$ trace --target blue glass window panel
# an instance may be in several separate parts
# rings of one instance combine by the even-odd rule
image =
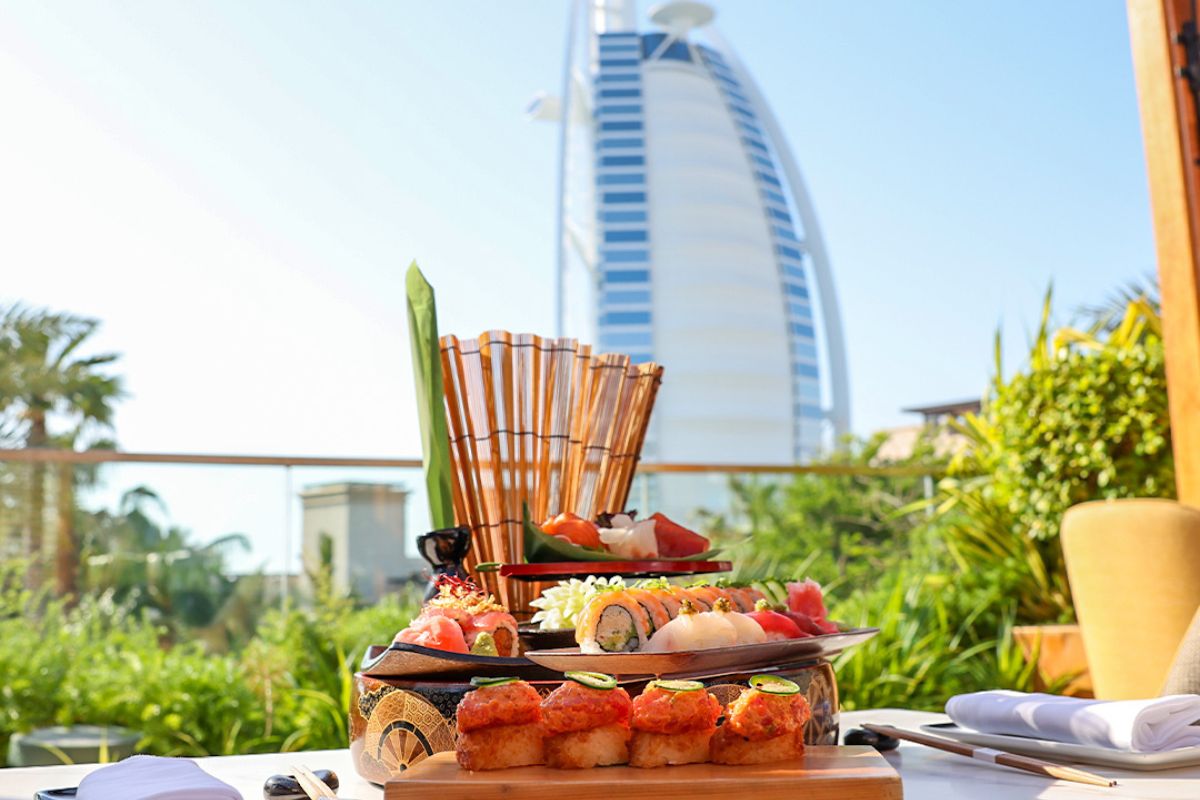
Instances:
[[[599,123],[601,131],[639,131],[643,129],[643,125],[641,121],[607,121]]]
[[[638,59],[609,58],[601,58],[599,63],[602,68],[621,67],[636,67],[640,63]]]
[[[602,199],[604,203],[643,203],[647,200],[645,192],[606,192],[602,194]]]
[[[638,81],[640,77],[639,73],[606,73],[598,75],[598,80],[603,83],[618,82],[627,82]]]
[[[817,361],[817,354],[815,345],[806,343],[797,343],[795,346],[797,356],[813,361]],[[814,386],[812,387],[819,393],[818,387]]]
[[[782,211],[776,208],[768,206],[767,210],[770,216],[776,219],[783,221],[790,222],[790,216],[786,211]]]
[[[726,89],[726,93],[728,97],[747,106],[751,105],[750,101],[746,96],[735,90],[731,89]]]
[[[657,52],[667,35],[659,32],[642,35],[642,48],[643,58],[648,59],[657,53],[656,58],[692,62],[691,53],[685,41],[677,40],[668,45],[663,52]]]
[[[651,345],[651,332],[600,332],[601,347],[621,347],[632,346],[647,347]]]
[[[776,252],[781,255],[787,256],[797,260],[802,260],[803,254],[798,249],[784,245],[776,245]]]
[[[641,114],[644,108],[640,105],[604,105],[597,108],[597,115],[618,114]]]
[[[791,228],[779,226],[773,226],[773,232],[777,237],[791,241],[798,241],[798,240],[794,232]]]
[[[756,174],[761,181],[776,187],[781,188],[782,186],[781,182],[774,176],[759,170]],[[605,124],[611,124],[610,122]]]
[[[607,263],[637,263],[649,261],[649,253],[645,250],[615,250],[607,249],[602,251],[602,259]]]
[[[746,122],[738,120],[738,125],[741,129],[756,136],[761,139],[763,134],[759,128]]]
[[[599,166],[644,166],[645,160],[643,156],[637,155],[619,155],[615,156],[605,156],[600,159]]]
[[[803,398],[818,401],[820,400],[820,389],[819,385],[810,381],[798,381],[797,387],[799,395]],[[805,345],[813,350],[815,359],[815,348]]]
[[[804,293],[797,296],[808,297],[807,291],[802,284],[807,279],[801,267],[785,264],[784,267],[785,274],[802,282],[800,285],[795,287],[801,290]],[[789,291],[793,287],[789,286]]]
[[[646,211],[602,211],[599,216],[602,221],[611,223],[634,222],[645,222],[647,218]]]
[[[768,149],[764,143],[756,139],[748,137],[743,137],[742,140],[745,144],[764,153],[769,153]]]
[[[759,165],[770,169],[774,169],[774,163],[769,159],[756,154],[751,154],[751,159]]]
[[[792,302],[788,304],[788,309],[793,318],[803,321],[812,322],[812,311],[810,306],[806,304]]]
[[[602,174],[597,176],[597,183],[604,185],[620,185],[645,184],[645,178],[644,174],[622,174]]]
[[[755,121],[755,116],[752,111],[739,105],[732,104],[729,106],[731,110],[750,121]]]
[[[641,90],[637,88],[603,88],[599,90],[598,95],[601,98],[641,98]]]
[[[612,243],[629,242],[646,242],[648,237],[646,230],[611,230],[604,233],[604,241]]]
[[[616,43],[602,42],[599,49],[601,54],[632,53],[636,53],[639,49],[637,45],[632,43]]]
[[[632,44],[636,42],[637,33],[633,31],[619,31],[615,32],[605,32],[598,35],[602,43],[624,40],[630,40]]]
[[[603,278],[606,283],[649,283],[649,274],[648,270],[611,270],[603,272]]]
[[[798,336],[804,336],[808,338],[814,338],[814,330],[812,326],[799,323],[789,323],[789,328],[791,333]]]
[[[649,311],[613,311],[604,314],[601,319],[601,324],[608,325],[632,325],[649,324],[651,320],[651,315]]]
[[[816,406],[805,404],[801,404],[798,408],[799,414],[801,417],[814,419],[819,419],[823,417],[821,409]],[[813,371],[815,377],[816,370],[814,366]]]
[[[741,88],[739,83],[733,79],[719,73],[713,73],[719,82],[723,84],[727,88],[731,88],[736,90]]]
[[[648,304],[651,300],[650,291],[611,291],[603,294],[602,299],[602,304],[606,306],[611,305],[621,305]]]
[[[603,149],[630,148],[640,148],[644,146],[644,140],[641,138],[601,138],[598,142],[598,146]]]
[[[783,195],[769,190],[764,189],[763,194],[766,198],[775,202],[785,207],[787,206],[787,202]]]

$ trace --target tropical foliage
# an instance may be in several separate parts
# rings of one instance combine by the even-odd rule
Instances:
[[[1003,378],[998,343],[996,353],[996,377],[980,415],[968,415],[955,426],[969,444],[951,464],[949,477],[941,483],[941,512],[949,551],[963,571],[1003,566],[1014,595],[1022,598],[1019,612],[1024,622],[1069,620],[1073,614],[1058,535],[1061,516],[1073,504],[1096,499],[1173,496],[1174,483],[1160,318],[1154,306],[1143,297],[1130,300],[1115,324],[1111,314],[1101,316],[1089,329],[1050,329],[1050,295],[1026,365],[1009,379]]]

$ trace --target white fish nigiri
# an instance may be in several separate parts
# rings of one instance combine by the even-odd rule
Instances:
[[[653,559],[658,557],[657,539],[654,532],[655,519],[647,519],[636,522],[628,515],[618,514],[613,515],[610,528],[599,528],[598,534],[601,541],[611,553],[633,560]]]
[[[646,652],[668,652],[707,649],[732,646],[738,643],[737,629],[725,616],[716,612],[697,613],[690,601],[685,600],[680,607],[678,616],[659,629],[650,639],[645,649]]]
[[[754,619],[742,613],[733,610],[730,601],[724,598],[720,598],[714,603],[712,614],[717,615],[728,621],[734,627],[736,634],[736,643],[740,645],[764,643],[767,639],[765,631]]]

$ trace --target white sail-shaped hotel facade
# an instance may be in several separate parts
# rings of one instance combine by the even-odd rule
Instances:
[[[848,394],[843,341],[833,279],[813,209],[797,167],[773,115],[742,63],[711,26],[712,10],[700,2],[672,2],[649,10],[653,29],[638,31],[635,3],[618,0],[573,0],[561,95],[536,100],[530,114],[562,124],[558,290],[559,332],[644,360],[656,360],[667,367],[644,456],[660,461],[735,463],[786,463],[810,460],[848,428]]]

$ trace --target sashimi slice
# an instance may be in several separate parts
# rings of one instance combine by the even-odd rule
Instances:
[[[395,638],[396,642],[412,644],[433,649],[465,654],[469,652],[462,629],[454,620],[444,616],[432,616],[415,619],[409,626],[398,633]]]
[[[786,583],[787,593],[787,604],[790,611],[802,613],[816,620],[824,620],[828,615],[823,599],[823,594],[820,585],[810,578],[800,581]]]

